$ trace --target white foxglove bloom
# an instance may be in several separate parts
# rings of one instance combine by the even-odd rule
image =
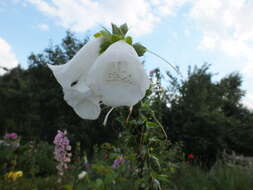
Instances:
[[[132,46],[121,40],[114,43],[102,54],[97,58],[94,64],[89,71],[87,79],[87,83],[92,90],[100,97],[103,103],[109,106],[115,107],[122,106],[132,106],[139,102],[145,95],[146,90],[149,88],[150,82],[147,75],[144,70],[144,66],[141,63],[136,52]]]
[[[74,110],[78,115],[80,117],[84,119],[90,119],[92,120],[97,119],[100,113],[100,109],[99,100],[94,94],[87,86],[84,82],[80,82],[70,88],[63,88],[64,95],[64,99]]]
[[[96,38],[90,41],[80,49],[77,53],[68,63],[61,65],[49,65],[49,67],[52,71],[57,81],[59,82],[63,89],[65,101],[70,105],[81,118],[86,119],[95,119],[99,116],[100,112],[99,100],[98,99],[86,84],[87,75],[91,67],[94,63],[99,54],[100,47],[101,43],[101,38]]]
[[[74,83],[80,79],[82,76],[83,80],[85,80],[90,68],[95,61],[98,56],[99,56],[99,52],[101,43],[101,38],[95,38],[84,45],[70,61],[65,64],[61,65],[48,65],[49,67],[53,72],[56,79],[60,84],[63,88],[70,87]]]

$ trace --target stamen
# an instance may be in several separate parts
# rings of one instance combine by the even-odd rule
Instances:
[[[127,117],[126,123],[128,123],[129,120],[132,113],[133,107],[132,105],[129,110],[129,113]]]
[[[103,124],[105,126],[106,126],[108,118],[110,114],[114,108],[113,106],[108,112],[105,117]]]

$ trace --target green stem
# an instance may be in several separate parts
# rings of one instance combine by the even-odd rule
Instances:
[[[77,178],[77,176],[74,180],[73,186],[73,190],[75,190],[77,185],[77,180],[78,182]]]
[[[147,52],[148,52],[154,55],[162,60],[167,63],[175,70],[177,74],[181,76],[183,79],[183,76],[175,66],[169,62],[164,58],[152,51],[148,49],[147,48]]]
[[[154,112],[152,111],[151,111],[153,119],[156,121],[154,122],[158,122],[157,123],[162,130],[166,139],[168,138],[168,137],[165,131],[163,126],[156,117]]]

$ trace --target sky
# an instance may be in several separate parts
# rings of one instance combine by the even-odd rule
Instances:
[[[210,63],[211,67],[210,71],[217,74],[214,78],[216,80],[226,76],[232,72],[240,72],[243,78],[243,89],[247,91],[243,103],[250,108],[253,108],[253,87],[252,83],[253,77],[253,29],[253,0],[0,0],[0,66],[9,68],[13,68],[19,64],[25,69],[27,66],[27,58],[32,52],[36,53],[40,53],[51,44],[59,44],[65,35],[67,30],[71,31],[80,39],[90,36],[101,29],[101,25],[109,28],[111,22],[118,24],[128,23],[130,29],[129,34],[133,36],[135,41],[140,42],[148,48],[166,59],[171,63],[179,67],[184,77],[187,77],[187,69],[189,65],[194,66],[200,66],[204,63]],[[164,70],[173,70],[166,64],[153,55],[146,53],[144,57],[146,64],[146,70],[149,71],[158,67]],[[0,75],[5,72],[0,68]]]

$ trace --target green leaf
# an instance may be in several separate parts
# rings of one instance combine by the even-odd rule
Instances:
[[[155,128],[159,127],[157,123],[148,121],[147,120],[146,125],[148,128]]]
[[[102,36],[104,35],[100,32],[96,33],[93,35],[96,39],[97,38]]]
[[[150,155],[151,162],[152,160],[153,162],[159,169],[160,171],[161,168],[159,160],[156,156],[152,155]]]
[[[140,43],[136,43],[134,44],[133,45],[133,46],[138,55],[139,56],[143,56],[144,54],[147,50],[147,48],[141,44]]]
[[[107,30],[103,30],[99,32],[102,34],[102,35],[106,40],[110,40],[111,38],[111,33]]]
[[[121,24],[120,29],[124,37],[126,35],[128,31],[128,27],[126,23],[122,25]]]
[[[124,39],[129,45],[132,45],[132,37],[128,36]]]
[[[155,176],[158,177],[156,178],[163,182],[168,183],[170,183],[169,178],[167,175],[163,174]]]
[[[161,190],[161,186],[159,180],[155,179],[153,179],[153,185],[155,190]]]
[[[112,38],[112,43],[116,42],[123,39],[123,37],[122,36],[113,34],[111,38]]]
[[[66,190],[73,190],[73,186],[71,185],[65,185],[64,188]]]
[[[112,28],[112,32],[113,34],[123,36],[123,35],[120,28],[116,25],[112,23],[111,24]]]
[[[152,142],[157,143],[161,141],[156,137],[151,137],[150,139],[149,137],[149,142]]]
[[[103,42],[102,43],[100,47],[100,53],[99,51],[100,54],[104,52],[111,44],[111,41],[107,40],[106,40]]]
[[[104,179],[104,182],[108,184],[111,183],[112,183],[112,181],[116,179],[118,176],[118,174],[116,173],[113,173],[106,175]]]
[[[99,187],[103,185],[103,180],[99,178],[97,179],[96,180],[96,186]]]

